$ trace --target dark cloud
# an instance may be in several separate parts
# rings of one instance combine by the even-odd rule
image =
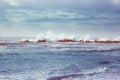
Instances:
[[[80,29],[85,27],[85,32],[95,32],[92,30],[96,30],[97,32],[94,33],[99,33],[97,30],[101,30],[104,32],[108,32],[110,33],[112,29],[113,31],[115,35],[115,32],[120,33],[116,30],[119,30],[120,28],[120,2],[117,0],[0,0],[0,24],[2,24],[0,27],[0,29],[7,29],[9,26],[12,27],[17,30],[18,28],[21,32],[23,30],[21,29],[27,30],[26,27],[26,26],[32,28],[31,31],[33,30],[32,34],[38,30],[38,28],[43,28],[44,26],[44,30],[50,29],[55,30],[61,30],[61,26],[65,28],[65,30],[70,30],[76,32],[80,32],[78,31],[83,29]],[[110,27],[111,29],[107,28],[103,28],[104,27]],[[116,27],[115,29],[112,27]],[[102,29],[101,29],[101,25],[102,26]],[[3,28],[4,27],[6,28]],[[37,28],[34,28],[35,27]]]

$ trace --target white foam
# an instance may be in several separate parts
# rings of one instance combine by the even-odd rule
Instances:
[[[107,69],[107,67],[99,67],[94,69],[88,70],[84,70],[83,73],[86,74],[91,74],[98,73],[102,73],[106,71]]]
[[[22,39],[20,38],[15,37],[17,38],[8,38],[10,37],[6,38],[0,38],[0,43],[4,42],[2,43],[7,42],[11,42],[26,41],[27,40],[33,42],[37,42],[38,40],[42,40],[53,41],[54,43],[54,41],[67,39],[79,41],[81,40],[86,41],[90,41],[94,42],[95,40],[102,41],[109,41],[107,40],[116,41],[120,41],[120,37],[112,38],[108,37],[110,38],[106,37],[94,37],[89,34],[85,35],[78,35],[72,34],[72,35],[65,33],[67,34],[63,33],[55,33],[50,31],[46,31],[48,32],[38,34],[35,38],[33,38],[27,37]]]
[[[118,37],[114,39],[117,41],[120,41],[120,37]]]
[[[81,40],[88,41],[86,40],[90,41],[94,41],[93,42],[97,39],[99,41],[105,41],[109,40],[114,41],[115,40],[116,41],[120,41],[120,37],[114,38],[113,39],[111,38],[103,37],[105,38],[93,37],[89,34],[85,35],[80,35],[84,37],[81,37],[77,35],[70,35],[62,33],[57,34],[50,31],[46,31],[48,32],[38,34],[36,37],[36,38],[22,39],[22,42],[24,40],[28,40],[34,42],[38,41],[36,40],[41,40],[54,41],[67,39],[79,41]]]
[[[101,67],[93,69],[83,72],[86,74],[99,73],[101,74],[90,75],[86,75],[81,77],[71,77],[63,79],[61,80],[119,80],[120,78],[119,74],[120,76],[120,74],[111,73],[109,72],[110,73],[105,72],[107,69],[107,67]]]
[[[75,78],[73,78],[69,77],[71,78],[61,79],[64,80],[119,80],[120,78],[119,74],[115,74],[110,73],[106,74],[99,74],[92,76],[86,76]]]
[[[47,72],[48,74],[48,71],[41,69],[42,70],[37,71],[39,70],[29,70],[24,72],[16,73],[12,74],[0,75],[0,80],[46,80],[48,77]]]
[[[36,42],[38,40],[35,38],[24,38],[21,40],[19,41],[26,41],[27,40],[31,42]]]
[[[54,41],[66,39],[75,39],[76,36],[74,35],[65,35],[64,33],[56,34],[50,31],[45,32],[47,33],[42,33],[38,35],[37,36],[38,41],[39,39],[43,40],[44,39],[50,41]]]
[[[99,38],[98,41],[104,41],[111,40],[109,38]]]

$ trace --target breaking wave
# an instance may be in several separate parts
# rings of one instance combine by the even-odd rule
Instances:
[[[5,43],[9,42],[7,43],[13,42],[11,43],[22,42],[30,42],[34,43],[39,42],[80,42],[95,43],[93,42],[98,43],[120,43],[120,37],[114,38],[115,39],[109,38],[103,38],[93,37],[89,35],[90,34],[83,36],[85,35],[80,36],[82,35],[70,35],[62,33],[58,34],[54,33],[50,31],[45,32],[47,33],[42,33],[33,38],[29,37],[25,38],[20,37],[22,38],[9,38],[11,37],[6,38],[2,39],[4,38],[0,38],[0,45],[5,45],[1,43]]]
[[[80,42],[84,41],[82,42],[86,41],[89,42],[102,41],[120,41],[120,37],[114,38],[116,39],[106,38],[95,38],[89,35],[89,34],[85,36],[71,35],[67,35],[63,33],[59,34],[56,34],[50,31],[47,31],[47,32],[43,34],[44,33],[42,33],[38,35],[37,36],[36,38],[24,39],[21,40],[23,41],[27,40],[31,42],[36,42],[40,40],[46,40],[44,41],[43,42],[47,41],[45,42],[77,42],[82,41]]]

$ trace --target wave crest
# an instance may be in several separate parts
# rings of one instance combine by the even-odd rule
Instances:
[[[83,42],[88,43],[120,43],[120,37],[114,38],[115,39],[104,37],[106,38],[103,38],[93,37],[88,34],[84,36],[85,35],[80,35],[76,34],[78,35],[73,35],[61,33],[57,34],[50,31],[45,32],[47,33],[42,33],[33,38],[28,37],[24,38],[11,38],[13,37],[9,38],[3,39],[5,38],[0,38],[0,43],[9,43],[24,42],[30,43],[34,43],[38,42],[36,43],[41,42],[82,42],[85,43]]]
[[[56,34],[50,31],[45,32],[47,33],[42,33],[38,35],[37,36],[36,38],[24,39],[22,39],[22,41],[27,42],[79,42],[94,43],[120,43],[120,37],[116,38],[117,39],[103,38],[94,38],[89,35],[89,34],[85,36],[81,37],[82,36],[72,35],[67,35],[62,33],[60,34]]]

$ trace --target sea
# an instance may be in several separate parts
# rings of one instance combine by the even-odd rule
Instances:
[[[90,43],[70,42],[71,43],[52,42],[48,42],[46,43],[32,43],[16,44],[12,44],[14,43],[8,44],[0,45],[0,80],[120,80],[120,44],[106,44]],[[8,40],[8,39],[9,38],[5,39]]]

